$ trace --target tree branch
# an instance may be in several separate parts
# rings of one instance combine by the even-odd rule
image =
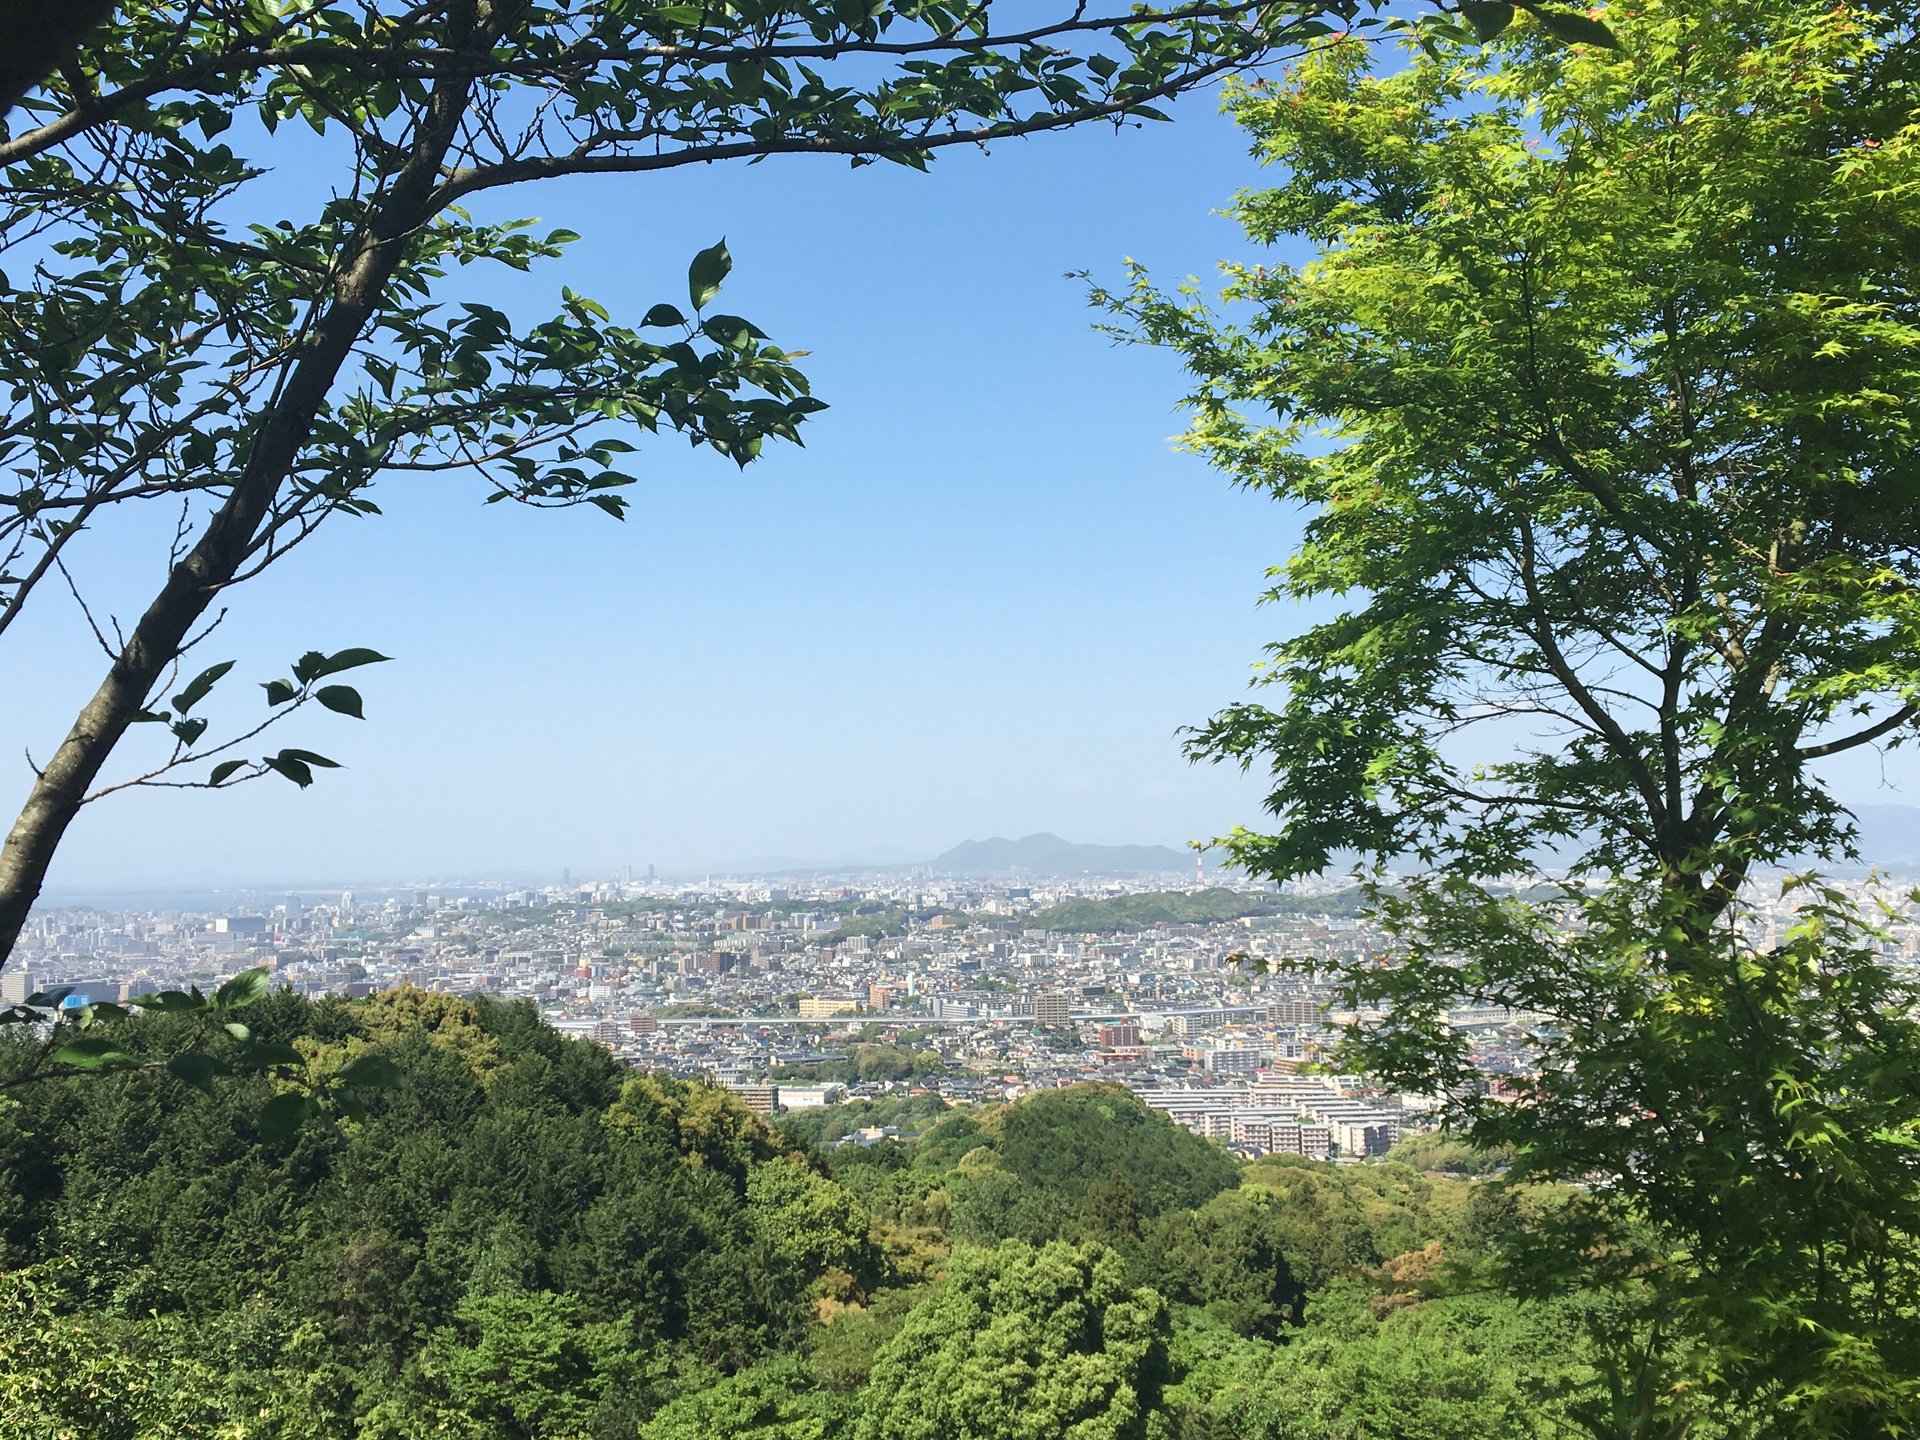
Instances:
[[[1818,759],[1858,747],[1883,737],[1920,715],[1920,706],[1910,702],[1871,726],[1842,738],[1810,746],[1801,747],[1795,752],[1801,759]]]

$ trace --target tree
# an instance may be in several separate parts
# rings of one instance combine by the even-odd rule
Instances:
[[[373,1039],[398,1074],[354,1119],[268,1136],[248,1116],[279,1083],[253,1075],[191,1095],[143,1068],[89,1082],[24,1086],[0,1095],[0,1264],[18,1284],[0,1284],[0,1435],[254,1433],[324,1440],[351,1434],[634,1435],[642,1419],[685,1390],[795,1345],[814,1327],[818,1271],[863,1249],[865,1215],[849,1195],[771,1151],[730,1174],[713,1117],[641,1112],[603,1048],[561,1036],[514,1005],[308,1000],[283,991],[248,1012],[257,1036],[310,1053]],[[802,1233],[805,1214],[841,1229],[824,1239]],[[0,1042],[0,1063],[31,1042],[16,1032]],[[127,1022],[134,1033],[178,1021],[163,1014]]]
[[[1378,1322],[1366,1313],[1342,1315],[1337,1325],[1314,1328],[1274,1353],[1263,1377],[1245,1388],[1232,1433],[1250,1437],[1321,1436],[1346,1440],[1392,1435],[1397,1440],[1442,1440],[1467,1435],[1513,1440],[1567,1433],[1562,1413],[1567,1398],[1582,1390],[1591,1377],[1566,1350],[1563,1317],[1544,1307],[1523,1307],[1504,1297],[1462,1297],[1395,1312]]]
[[[266,967],[237,973],[208,996],[199,989],[151,992],[124,1003],[95,1002],[70,986],[28,995],[19,1003],[0,1005],[0,1092],[78,1077],[161,1071],[199,1090],[210,1091],[215,1078],[261,1073],[298,1086],[266,1095],[254,1120],[262,1132],[283,1135],[323,1113],[363,1114],[366,1093],[384,1088],[395,1078],[389,1062],[375,1054],[340,1057],[317,1073],[307,1056],[274,1039],[257,1037],[241,1014],[254,1018],[270,984]]]
[[[780,1357],[709,1384],[668,1403],[641,1428],[641,1440],[825,1440],[846,1433],[848,1401],[822,1389],[810,1368],[795,1357]]]
[[[1509,1257],[1522,1285],[1608,1280],[1644,1302],[1639,1377],[1623,1376],[1623,1427],[1683,1427],[1689,1390],[1759,1406],[1770,1434],[1892,1434],[1919,1414],[1920,1083],[1913,987],[1883,965],[1872,905],[1802,876],[1776,903],[1793,913],[1770,935],[1756,888],[1767,867],[1850,859],[1854,832],[1819,769],[1830,755],[1912,740],[1920,707],[1920,480],[1913,461],[1920,336],[1911,17],[1891,6],[1638,0],[1606,9],[1629,58],[1549,43],[1525,21],[1486,50],[1431,34],[1399,73],[1375,77],[1352,44],[1315,55],[1283,85],[1242,85],[1231,104],[1283,182],[1239,196],[1235,212],[1256,243],[1296,236],[1316,248],[1311,264],[1229,265],[1226,297],[1253,317],[1235,325],[1188,292],[1103,294],[1131,336],[1175,347],[1197,380],[1188,444],[1241,483],[1308,510],[1305,537],[1268,596],[1338,611],[1274,647],[1259,683],[1274,699],[1231,706],[1192,736],[1191,754],[1270,770],[1272,826],[1226,839],[1237,864],[1285,880],[1355,854],[1393,947],[1385,963],[1344,966],[1345,1003],[1379,1017],[1349,1033],[1349,1058],[1391,1085],[1445,1093],[1459,1133],[1516,1151],[1513,1178],[1581,1180],[1582,1196],[1542,1218],[1541,1246]],[[1535,1074],[1516,1097],[1489,1095],[1446,1011],[1497,1004],[1537,1016]]]
[[[178,1332],[157,1337],[110,1318],[61,1313],[55,1294],[44,1293],[40,1275],[32,1268],[10,1271],[0,1283],[0,1397],[7,1432],[18,1435],[90,1435],[105,1440],[131,1440],[158,1433],[197,1437],[218,1434],[220,1416],[207,1396],[219,1379],[207,1366],[183,1358],[164,1343]]]
[[[112,0],[73,0],[58,6],[35,5],[25,0],[7,0],[0,4],[0,119],[60,65],[73,63],[77,44],[112,13]]]
[[[952,1270],[936,1294],[915,1309],[899,1333],[881,1349],[863,1397],[857,1440],[1008,1440],[1071,1435],[1077,1440],[1140,1440],[1165,1379],[1168,1320],[1165,1303],[1152,1289],[1127,1289],[1121,1260],[1106,1248],[1053,1242],[1039,1249],[1011,1240],[994,1249],[956,1252]]]
[[[1179,1212],[1164,1218],[1155,1233],[1149,1270],[1157,1288],[1173,1300],[1204,1307],[1212,1317],[1240,1333],[1273,1340],[1286,1325],[1300,1321],[1306,1297],[1283,1252],[1287,1237],[1274,1192],[1255,1187],[1224,1192],[1197,1210]]]
[[[618,1326],[591,1322],[570,1297],[543,1292],[483,1296],[460,1307],[453,1324],[434,1332],[420,1360],[418,1381],[372,1408],[361,1430],[381,1440],[413,1440],[414,1436],[505,1437],[585,1437],[607,1379],[629,1339]]]
[[[749,1176],[746,1191],[750,1230],[776,1265],[803,1286],[841,1288],[843,1300],[853,1290],[871,1288],[881,1262],[869,1234],[870,1217],[855,1196],[832,1180],[811,1170],[800,1156],[783,1156],[758,1165]]]
[[[55,851],[81,804],[130,783],[216,788],[275,772],[303,787],[333,761],[303,747],[249,748],[275,721],[312,705],[359,718],[363,698],[338,675],[385,658],[365,647],[308,651],[266,689],[266,716],[214,732],[202,707],[232,662],[180,668],[216,624],[229,592],[284,557],[332,516],[375,514],[372,483],[400,473],[478,474],[490,500],[623,510],[625,434],[668,430],[744,464],[821,409],[791,357],[748,320],[710,308],[732,263],[723,242],[693,258],[686,295],[625,324],[569,289],[551,319],[526,325],[490,304],[436,305],[451,269],[485,261],[519,269],[562,255],[572,235],[477,219],[467,208],[512,186],[560,176],[630,174],[794,153],[925,166],[935,151],[1091,122],[1157,118],[1153,103],[1314,37],[1361,10],[1364,0],[1219,0],[1099,16],[1077,5],[1001,27],[992,6],[904,0],[870,4],[511,4],[440,0],[407,9],[133,0],[18,107],[0,149],[6,196],[0,238],[13,263],[0,283],[0,456],[12,469],[0,502],[0,634],[47,585],[68,583],[81,538],[125,510],[178,512],[163,585],[125,630],[81,601],[107,660],[105,677],[35,775],[0,855],[0,960],[10,953]],[[260,193],[284,124],[312,129],[299,163],[332,183],[310,216],[281,216]],[[145,721],[165,734],[157,752],[121,780],[101,774],[130,728]]]

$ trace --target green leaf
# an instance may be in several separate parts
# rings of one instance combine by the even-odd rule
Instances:
[[[297,696],[298,690],[296,686],[282,678],[263,684],[269,706],[278,706],[289,702]]]
[[[352,647],[323,658],[312,679],[371,664],[388,662],[392,658],[374,650],[363,647]]]
[[[660,302],[649,309],[641,322],[644,327],[666,327],[686,325],[686,318],[676,306]]]
[[[254,1003],[266,995],[271,982],[268,967],[260,966],[236,974],[217,989],[212,1002],[214,1008],[237,1008]]]
[[[1489,43],[1505,33],[1512,24],[1516,13],[1515,6],[1502,0],[1460,0],[1459,12],[1472,28],[1475,36],[1481,44]]]
[[[29,995],[24,1003],[30,1007],[41,1008],[54,1008],[59,1006],[66,997],[74,993],[75,987],[68,986],[51,991],[37,991]]]
[[[208,722],[203,717],[195,717],[187,720],[175,722],[170,726],[171,731],[183,746],[190,748],[206,730]]]
[[[709,317],[701,324],[702,333],[717,343],[732,349],[747,349],[750,341],[767,339],[766,333],[742,317],[722,314]]]
[[[251,1069],[277,1067],[303,1067],[306,1061],[299,1051],[287,1045],[271,1042],[253,1042],[242,1049],[235,1057],[235,1064]]]
[[[328,658],[319,651],[310,651],[305,653],[295,661],[292,668],[295,679],[305,685],[325,673],[324,668]]]
[[[173,1013],[199,1010],[207,1007],[206,999],[196,990],[191,993],[176,991],[164,991],[134,998],[133,1003],[143,1010],[158,1013]]]
[[[724,239],[699,252],[690,264],[688,275],[689,293],[693,308],[698,312],[719,292],[722,282],[731,270],[732,261]]]
[[[315,699],[326,709],[358,719],[364,719],[361,696],[354,688],[343,685],[322,686],[315,694]]]
[[[280,758],[295,760],[310,766],[325,768],[341,768],[339,763],[309,750],[294,748],[283,748],[279,753]]]
[[[563,287],[563,295],[568,308],[580,314],[584,314],[605,323],[611,316],[602,304],[587,297],[579,295]]]
[[[263,762],[270,769],[288,779],[304,790],[314,782],[311,769],[300,761],[287,758],[283,755],[263,757]]]
[[[397,1085],[402,1077],[399,1068],[391,1059],[379,1054],[364,1054],[343,1068],[338,1077],[342,1083],[369,1089],[386,1089]]]
[[[291,1137],[308,1117],[312,1107],[308,1097],[298,1093],[285,1093],[273,1097],[263,1105],[256,1119],[257,1128],[262,1136],[269,1139],[283,1139]]]
[[[169,1057],[166,1063],[167,1071],[181,1081],[208,1094],[212,1093],[212,1081],[216,1076],[230,1073],[230,1067],[215,1057],[199,1052],[186,1052]]]
[[[55,1051],[52,1058],[55,1063],[81,1068],[94,1068],[104,1065],[128,1061],[132,1058],[122,1048],[118,1041],[102,1036],[82,1036]]]
[[[210,774],[209,783],[216,787],[222,784],[235,773],[245,768],[248,762],[241,760],[228,760],[216,765]]]
[[[225,661],[205,669],[190,682],[180,693],[173,697],[171,704],[176,712],[183,715],[208,694],[215,683],[233,668],[235,661]]]
[[[226,1022],[223,1026],[227,1033],[237,1040],[245,1042],[249,1039],[251,1033],[249,1027],[239,1022]]]
[[[1609,49],[1619,49],[1619,43],[1610,28],[1601,21],[1579,12],[1530,4],[1527,8],[1549,35],[1565,44],[1586,44]]]

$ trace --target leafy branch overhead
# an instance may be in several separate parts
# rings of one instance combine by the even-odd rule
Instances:
[[[390,657],[361,646],[330,654],[309,650],[292,664],[292,679],[277,679],[262,683],[269,715],[219,743],[202,745],[211,723],[203,716],[190,714],[232,669],[235,662],[224,660],[201,671],[162,707],[141,712],[136,721],[164,725],[175,738],[173,752],[157,765],[136,776],[102,788],[87,797],[89,801],[135,786],[170,788],[218,788],[275,772],[304,788],[312,782],[314,768],[338,768],[338,763],[313,751],[289,747],[256,759],[231,753],[312,703],[328,711],[358,719],[364,718],[363,701],[357,687],[321,681],[345,671],[387,661]],[[179,778],[182,771],[220,756],[203,779]]]
[[[1466,24],[1467,35],[1454,32],[1457,39],[1471,38],[1483,45],[1504,36],[1522,15],[1531,17],[1545,34],[1563,44],[1618,48],[1619,42],[1605,20],[1583,8],[1531,0],[1458,0],[1458,14]]]

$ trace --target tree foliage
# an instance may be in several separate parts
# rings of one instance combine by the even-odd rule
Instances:
[[[1054,1242],[1038,1249],[1009,1240],[995,1249],[958,1252],[949,1276],[878,1355],[855,1436],[859,1440],[990,1440],[1069,1435],[1086,1440],[1141,1440],[1166,1376],[1167,1311],[1163,1299],[1150,1289],[1128,1289],[1120,1258],[1101,1247]]]
[[[249,1435],[284,1440],[540,1437],[544,1440],[867,1440],[950,1433],[999,1440],[1060,1436],[1357,1436],[1388,1422],[1413,1435],[1485,1419],[1490,1434],[1550,1436],[1575,1402],[1604,1398],[1565,1304],[1523,1307],[1498,1297],[1436,1298],[1440,1257],[1471,1267],[1513,1212],[1475,1204],[1482,1188],[1387,1166],[1266,1162],[1197,1204],[1111,1174],[1088,1186],[1071,1167],[1018,1182],[1070,1190],[1044,1207],[1069,1219],[1076,1237],[955,1247],[932,1214],[988,1160],[905,1146],[837,1149],[832,1177],[781,1144],[731,1095],[657,1076],[625,1076],[598,1047],[558,1036],[527,1008],[400,990],[357,1003],[266,995],[250,1013],[255,1030],[316,1058],[377,1053],[396,1073],[363,1110],[274,1137],[248,1128],[258,1076],[185,1097],[152,1070],[51,1079],[0,1098],[0,1437]],[[1138,1153],[1144,1140],[1099,1088],[1060,1104],[1029,1098],[1035,1151],[1111,1127]],[[974,1135],[989,1159],[1005,1113]],[[911,1229],[896,1207],[925,1203]]]
[[[670,1402],[641,1429],[640,1440],[790,1440],[831,1440],[846,1433],[851,1409],[845,1400],[823,1390],[805,1362],[794,1357],[781,1357],[705,1386]]]
[[[380,1055],[395,1081],[367,1097],[360,1114],[274,1134],[253,1122],[270,1077],[240,1076],[199,1096],[145,1068],[16,1088],[0,1113],[0,1267],[14,1274],[0,1328],[0,1351],[21,1361],[0,1433],[39,1434],[22,1417],[92,1433],[81,1403],[116,1373],[155,1415],[149,1434],[265,1409],[287,1435],[580,1435],[650,1414],[676,1366],[737,1368],[800,1335],[832,1268],[872,1284],[859,1203],[790,1162],[756,1116],[724,1092],[648,1076],[625,1079],[603,1050],[558,1036],[526,1008],[401,992],[358,1003],[267,996],[248,1012],[254,1035],[315,1058]],[[99,1352],[70,1376],[59,1356],[68,1345]],[[807,1231],[803,1218],[836,1220],[844,1233]],[[0,1059],[35,1042],[17,1034],[0,1043]]]
[[[915,1170],[941,1190],[942,1215],[958,1236],[981,1243],[1016,1237],[1037,1245],[1055,1237],[1109,1238],[1123,1213],[1135,1223],[1175,1209],[1198,1205],[1237,1182],[1236,1164],[1222,1148],[1193,1135],[1118,1086],[1085,1084],[1035,1094],[1016,1104],[948,1115],[923,1136],[912,1157]]]
[[[1700,1389],[1773,1405],[1781,1433],[1892,1434],[1917,1413],[1920,1098],[1913,991],[1882,962],[1874,914],[1834,887],[1789,882],[1798,923],[1768,938],[1748,903],[1763,866],[1850,857],[1852,828],[1819,769],[1829,755],[1911,739],[1920,705],[1920,508],[1911,407],[1920,368],[1911,34],[1892,6],[1640,0],[1605,11],[1629,58],[1557,43],[1523,22],[1486,50],[1433,37],[1398,72],[1372,75],[1360,46],[1330,47],[1278,84],[1239,88],[1232,107],[1283,181],[1239,196],[1234,210],[1254,241],[1305,240],[1313,261],[1227,266],[1237,323],[1146,281],[1108,301],[1135,335],[1176,348],[1197,379],[1188,443],[1241,483],[1308,510],[1305,542],[1277,572],[1272,600],[1333,602],[1337,614],[1272,647],[1261,699],[1229,708],[1194,735],[1192,753],[1270,770],[1274,827],[1227,838],[1239,864],[1281,880],[1360,854],[1395,963],[1346,970],[1347,1003],[1385,1017],[1351,1036],[1351,1061],[1392,1084],[1440,1092],[1476,1144],[1515,1146],[1515,1176],[1580,1180],[1592,1186],[1516,1264],[1535,1286],[1565,1285],[1572,1260],[1647,1297],[1639,1403],[1676,1428]],[[1538,1075],[1517,1100],[1488,1097],[1445,1011],[1487,1003],[1539,1015]],[[1551,864],[1558,886],[1518,894],[1498,884]]]

